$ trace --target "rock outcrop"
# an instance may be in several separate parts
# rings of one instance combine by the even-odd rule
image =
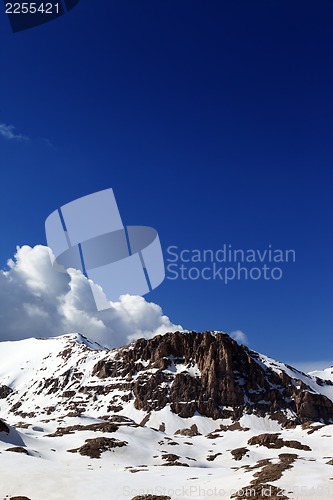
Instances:
[[[323,395],[314,393],[303,381],[292,378],[285,372],[278,373],[262,363],[258,354],[237,343],[226,334],[207,332],[177,332],[155,337],[149,340],[141,339],[131,345],[118,350],[113,359],[108,359],[111,354],[98,362],[92,372],[103,380],[121,376],[123,382],[121,388],[126,391],[128,401],[134,396],[135,408],[148,412],[160,410],[169,404],[173,412],[182,417],[191,417],[197,412],[213,419],[230,417],[237,420],[245,413],[254,413],[260,416],[268,415],[285,425],[310,421],[322,421],[327,423],[333,420],[333,402]]]
[[[150,414],[168,407],[174,413],[183,418],[192,417],[197,414],[215,419],[232,419],[234,425],[239,425],[238,421],[246,413],[277,420],[285,427],[314,422],[325,424],[333,422],[333,402],[324,393],[331,389],[326,381],[317,377],[312,377],[257,353],[238,343],[224,332],[177,332],[156,336],[151,339],[140,339],[127,346],[112,350],[92,349],[87,341],[81,341],[78,335],[69,335],[55,339],[41,340],[31,339],[32,344],[42,344],[43,355],[24,361],[18,377],[23,369],[28,371],[23,385],[0,386],[0,399],[12,415],[21,422],[42,415],[49,419],[59,407],[63,416],[78,417],[92,412],[102,418],[124,414],[128,406],[145,412],[140,421],[141,427],[148,423]],[[197,431],[193,428],[185,430],[180,428],[182,434],[194,435]],[[6,432],[6,428],[0,424],[0,431]],[[52,350],[48,350],[48,344],[53,343]],[[39,403],[45,400],[45,406]],[[157,424],[163,426],[162,421]]]

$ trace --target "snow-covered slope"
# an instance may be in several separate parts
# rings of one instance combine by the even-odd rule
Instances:
[[[0,497],[24,496],[33,500],[130,499],[146,494],[180,499],[281,498],[299,499],[333,498],[333,472],[332,431],[332,373],[318,372],[309,375],[240,346],[226,335],[213,333],[179,332],[150,340],[142,339],[126,347],[109,351],[77,334],[49,339],[31,339],[0,344]]]
[[[333,401],[333,367],[320,371],[314,371],[309,373],[305,373],[287,364],[279,362],[261,354],[254,353],[254,356],[261,361],[266,368],[270,369],[279,375],[286,374],[292,379],[297,386],[301,387],[302,385],[307,386],[315,393],[321,394]]]

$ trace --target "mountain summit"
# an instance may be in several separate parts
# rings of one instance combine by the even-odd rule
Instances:
[[[302,499],[297,489],[303,486],[304,467],[315,476],[320,487],[328,488],[327,499],[331,494],[329,478],[332,473],[331,435],[333,428],[333,377],[329,370],[308,375],[251,350],[221,332],[177,332],[139,340],[121,348],[108,350],[79,334],[43,339],[32,339],[0,343],[0,463],[3,473],[0,495],[20,495],[33,500],[91,499],[93,494],[102,500],[129,498],[154,498],[188,499],[185,488],[190,484],[194,498],[207,499],[207,474],[209,469],[209,488],[218,488],[215,498],[238,499],[245,497],[239,491],[254,491],[252,498],[261,500],[263,488],[271,488],[271,498]],[[307,499],[316,498],[317,491],[306,491]],[[53,486],[54,477],[59,477],[56,490]],[[43,473],[46,481],[36,480]]]
[[[67,411],[77,415],[86,414],[100,416],[109,413],[125,413],[131,408],[143,411],[148,423],[150,414],[168,408],[176,415],[186,418],[199,414],[216,420],[230,418],[235,422],[246,414],[268,417],[286,426],[315,421],[326,423],[333,422],[333,403],[328,394],[333,398],[333,382],[305,374],[291,367],[250,350],[223,333],[206,331],[202,333],[192,332],[177,332],[160,335],[148,340],[140,339],[125,347],[108,350],[78,334],[73,334],[51,339],[33,339],[17,342],[0,344],[0,397],[5,400],[8,412],[21,417],[57,413],[65,415]]]

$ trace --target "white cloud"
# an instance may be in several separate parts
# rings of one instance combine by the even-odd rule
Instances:
[[[29,337],[50,337],[76,331],[106,346],[111,347],[123,345],[141,337],[149,338],[155,335],[183,329],[180,325],[174,325],[157,304],[147,302],[143,297],[123,295],[118,302],[111,303],[111,308],[101,312],[97,311],[88,281],[79,271],[71,270],[67,273],[60,273],[52,268],[49,248],[42,246],[31,247],[24,246],[18,249],[14,259],[8,261],[9,270],[0,272],[0,341],[17,340]]]
[[[230,333],[230,336],[237,342],[246,345],[248,344],[248,339],[245,333],[240,330],[235,330]]]
[[[8,140],[24,141],[25,142],[29,140],[29,138],[28,137],[21,134],[17,134],[15,131],[15,127],[13,125],[9,125],[2,123],[0,123],[0,136]]]

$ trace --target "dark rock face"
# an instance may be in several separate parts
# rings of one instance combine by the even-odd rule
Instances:
[[[173,462],[177,461],[180,457],[179,456],[175,454],[170,454],[171,453],[167,454],[163,454],[162,456],[162,459],[169,461],[169,462]]]
[[[233,455],[234,460],[238,461],[242,460],[242,459],[246,454],[246,453],[250,451],[245,447],[240,447],[242,448],[238,448],[231,451],[232,457]]]
[[[9,427],[2,421],[0,419],[0,433],[3,432],[7,433],[7,435],[10,431]]]
[[[8,397],[13,391],[11,388],[5,385],[0,385],[0,399],[4,399]]]
[[[13,447],[6,449],[6,451],[18,453],[29,455],[29,453],[27,449],[20,446],[15,446],[17,447]]]
[[[111,433],[117,431],[119,427],[115,423],[103,422],[105,423],[100,423],[85,425],[81,425],[79,424],[71,426],[65,427],[59,427],[54,434],[48,434],[48,437],[54,437],[63,436],[67,434],[73,434],[79,431],[97,431],[107,433]]]
[[[169,496],[165,496],[153,495],[147,494],[149,495],[141,495],[133,497],[132,500],[171,500],[171,497]]]
[[[32,376],[24,392],[19,392],[13,384],[13,389],[0,384],[0,400],[4,398],[10,411],[22,420],[42,414],[46,416],[53,415],[58,404],[67,416],[78,416],[90,413],[91,408],[103,418],[122,411],[128,402],[134,403],[135,408],[146,412],[139,425],[145,426],[151,413],[169,406],[173,412],[185,418],[198,414],[215,419],[231,418],[234,422],[224,430],[241,429],[239,420],[245,413],[274,418],[286,427],[315,422],[326,424],[333,422],[333,402],[321,393],[327,381],[311,378],[290,367],[267,360],[257,353],[239,345],[225,333],[208,331],[203,333],[191,332],[177,332],[160,335],[148,340],[140,339],[127,346],[118,349],[94,351],[70,338],[53,360],[52,366],[57,366],[56,371],[48,370],[44,362],[36,368],[37,380]],[[30,400],[37,396],[51,396],[54,401],[53,406],[31,408]],[[197,429],[178,429],[181,435],[195,436]],[[70,363],[73,353],[80,355],[80,363]],[[8,427],[0,422],[0,432],[9,432]],[[57,435],[79,429],[59,429]],[[104,432],[113,432],[114,426],[104,426]],[[213,439],[219,434],[215,431],[208,436]]]
[[[289,500],[289,498],[285,495],[283,490],[269,483],[276,481],[282,477],[285,471],[291,469],[298,456],[299,455],[294,454],[283,453],[279,455],[279,463],[271,463],[270,459],[259,460],[254,466],[246,466],[244,467],[247,471],[254,470],[259,468],[260,470],[254,473],[254,478],[249,485],[244,487],[238,492],[232,495],[230,499],[241,500],[246,497],[255,500],[263,500],[268,497],[272,500]]]
[[[162,409],[169,403],[172,411],[182,417],[192,417],[196,412],[214,419],[230,417],[237,421],[244,413],[254,413],[260,416],[270,415],[284,425],[316,421],[328,423],[333,420],[333,403],[325,396],[313,393],[310,388],[301,381],[297,383],[284,372],[276,373],[260,361],[258,354],[238,344],[226,334],[207,332],[174,332],[148,340],[140,339],[132,345],[117,350],[116,355],[108,355],[97,363],[93,370],[93,374],[101,379],[122,378],[122,389],[128,392],[127,400],[134,398],[135,407],[148,412]],[[182,364],[186,369],[177,373],[177,367]]]
[[[278,449],[283,447],[287,447],[307,451],[311,451],[311,449],[308,445],[304,445],[299,442],[295,440],[288,440],[286,441],[279,437],[279,434],[262,434],[252,437],[248,442],[249,445],[259,445],[264,446],[268,448],[273,448]]]
[[[314,421],[322,421],[326,423],[332,419],[332,403],[329,399],[324,396],[305,391],[307,392],[301,392],[295,395],[295,399],[296,411],[299,416],[301,422]]]
[[[10,499],[8,500],[31,500],[28,497],[24,496],[16,496],[14,497],[10,497]]]
[[[194,424],[190,427],[192,428],[186,428],[177,430],[175,433],[175,435],[179,434],[179,435],[191,437],[199,435],[198,429],[196,424]]]
[[[206,460],[212,462],[210,461],[214,461],[217,457],[222,455],[223,454],[219,452],[217,453],[216,453],[212,455],[212,454],[207,456]]]
[[[112,450],[114,448],[126,446],[129,443],[112,438],[99,437],[101,438],[87,439],[84,445],[77,449],[67,450],[72,453],[77,452],[84,456],[88,456],[91,458],[100,458],[103,452]]]

